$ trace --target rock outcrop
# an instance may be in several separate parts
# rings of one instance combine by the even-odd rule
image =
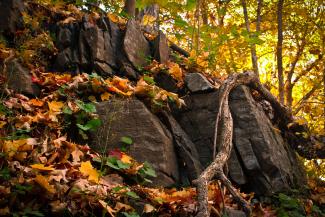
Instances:
[[[234,134],[233,138],[234,148],[228,162],[229,174],[233,182],[247,190],[253,191],[259,195],[270,195],[275,192],[297,186],[305,181],[294,152],[289,147],[282,137],[281,134],[271,122],[259,104],[255,102],[250,92],[248,87],[240,86],[231,93],[230,104],[234,122]],[[187,107],[183,110],[179,111],[175,111],[175,117],[194,143],[199,153],[201,163],[206,166],[212,161],[213,145],[213,140],[218,104],[217,100],[218,96],[218,90],[210,93],[203,93],[190,95],[185,100]]]
[[[23,2],[19,0],[2,0],[0,3],[0,12],[1,16],[0,23],[0,35],[2,32],[5,36],[12,37],[16,32],[16,31],[23,28],[23,13],[26,9]]]

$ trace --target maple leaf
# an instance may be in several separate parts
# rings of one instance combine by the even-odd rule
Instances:
[[[92,166],[90,161],[85,161],[87,162],[82,162],[80,167],[79,170],[83,175],[88,176],[88,180],[90,181],[94,181],[96,183],[100,182],[99,181],[99,174],[96,169],[92,168],[94,167]]]
[[[54,187],[51,185],[50,185],[48,180],[47,177],[40,175],[36,175],[36,177],[34,179],[38,184],[52,194],[54,194],[56,192]]]
[[[51,112],[56,113],[60,113],[62,108],[63,108],[64,104],[63,102],[53,101],[52,102],[48,102],[48,106]]]
[[[100,95],[102,96],[100,96],[102,101],[105,101],[109,99],[109,98],[113,95],[107,92],[104,93]]]
[[[43,171],[50,171],[54,170],[54,168],[50,166],[49,167],[45,166],[44,165],[44,164],[34,164],[30,166],[31,168],[36,169]]]

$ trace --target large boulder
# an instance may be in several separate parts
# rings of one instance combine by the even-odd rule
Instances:
[[[40,92],[40,90],[38,86],[32,81],[32,77],[29,70],[23,66],[19,60],[19,59],[15,58],[6,63],[6,70],[3,75],[6,79],[6,83],[9,88],[19,93],[20,93],[27,94],[25,95],[36,97],[34,96],[39,96]]]
[[[153,179],[153,184],[160,186],[167,186],[175,184],[179,181],[179,176],[178,163],[173,143],[173,138],[171,134],[155,115],[152,114],[141,101],[134,99],[127,100],[123,99],[116,99],[111,101],[99,103],[97,107],[97,111],[103,123],[102,125],[94,135],[93,146],[101,152],[121,148],[119,140],[124,136],[132,137],[133,143],[129,148],[128,153],[140,162],[147,161],[152,164],[155,169],[157,174],[157,178]]]
[[[17,30],[22,28],[23,26],[23,19],[22,14],[25,10],[25,8],[24,4],[22,0],[1,0],[0,3],[0,12],[1,16],[0,23],[0,33],[2,33],[7,36],[11,36],[15,34]]]
[[[269,194],[283,190],[289,189],[293,186],[301,185],[304,181],[304,177],[299,163],[294,152],[284,140],[279,131],[271,122],[260,104],[256,103],[253,98],[248,87],[243,86],[239,86],[231,93],[230,102],[230,107],[233,115],[234,125],[234,136],[233,140],[238,156],[242,163],[242,166],[248,178],[247,187],[258,194]]]
[[[255,102],[248,88],[244,86],[240,86],[231,92],[230,105],[234,122],[234,134],[233,138],[234,148],[228,161],[229,175],[233,182],[248,191],[253,191],[260,195],[269,195],[275,192],[297,186],[304,182],[303,174],[295,155],[294,151],[288,147],[287,143],[283,139],[280,132],[272,124],[259,104]],[[213,139],[215,128],[215,121],[217,113],[218,103],[218,91],[214,91],[209,93],[198,93],[188,96],[185,100],[187,107],[182,110],[175,111],[175,117],[188,135],[195,144],[199,154],[202,165],[206,166],[212,161],[213,145]]]

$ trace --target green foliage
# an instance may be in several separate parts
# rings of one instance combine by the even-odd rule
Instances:
[[[128,212],[122,212],[122,214],[126,217],[140,217],[136,212],[126,213]]]
[[[126,163],[123,163],[120,159],[119,161],[116,157],[112,156],[110,156],[106,158],[105,157],[104,162],[106,161],[105,165],[106,165],[114,169],[118,170],[129,169],[131,165]]]

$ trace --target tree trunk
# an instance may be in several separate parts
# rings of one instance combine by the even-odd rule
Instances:
[[[129,16],[134,17],[135,15],[135,10],[136,0],[125,0],[125,3],[124,10]]]
[[[259,76],[257,60],[256,50],[256,46],[255,44],[251,44],[250,47],[253,70],[257,76]],[[250,38],[250,23],[249,21],[247,8],[246,1],[244,0],[242,0],[242,4],[244,16],[245,21],[246,29],[249,35]]]
[[[282,22],[282,18],[283,6],[284,0],[278,0],[277,8],[277,12],[278,32],[277,51],[277,60],[278,80],[279,84],[278,87],[279,95],[279,99],[280,103],[284,104],[284,85],[283,70],[282,49],[283,37]]]

